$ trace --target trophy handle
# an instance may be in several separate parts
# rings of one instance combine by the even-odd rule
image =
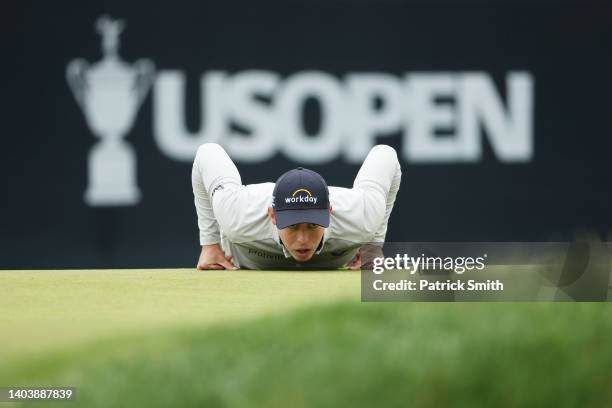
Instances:
[[[137,93],[138,103],[139,105],[147,94],[152,84],[154,76],[155,70],[154,64],[149,60],[142,59],[135,62],[133,66],[136,72],[136,78],[134,86]]]
[[[85,91],[87,87],[87,83],[85,78],[85,74],[89,66],[89,65],[84,59],[76,59],[69,63],[66,70],[66,78],[76,100],[82,108],[84,105]]]

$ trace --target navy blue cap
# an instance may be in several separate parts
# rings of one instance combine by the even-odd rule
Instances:
[[[327,184],[321,175],[311,170],[299,167],[285,173],[278,178],[273,193],[273,206],[275,211],[277,228],[282,229],[294,224],[305,223],[317,224],[326,228],[329,226],[329,193]]]

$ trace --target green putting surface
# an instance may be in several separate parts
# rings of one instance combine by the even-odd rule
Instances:
[[[193,325],[201,326],[221,322],[251,318],[269,313],[284,313],[308,303],[337,301],[346,298],[358,300],[360,280],[359,271],[309,272],[305,273],[261,271],[198,271],[191,269],[155,269],[151,270],[66,270],[44,271],[0,271],[0,361],[9,361],[74,346],[94,339],[109,338],[146,331]]]
[[[0,272],[0,301],[2,336],[0,343],[0,386],[72,386],[77,388],[77,399],[64,405],[71,407],[205,407],[408,406],[513,407],[517,406],[592,407],[612,406],[612,307],[607,303],[359,303],[360,276],[359,272],[284,272],[164,270],[120,270],[116,271],[30,271]]]

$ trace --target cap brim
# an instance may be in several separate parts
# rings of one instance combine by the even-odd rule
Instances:
[[[298,209],[294,210],[284,210],[275,212],[276,218],[276,225],[279,230],[295,224],[305,223],[316,224],[326,228],[329,226],[330,218],[328,209]]]

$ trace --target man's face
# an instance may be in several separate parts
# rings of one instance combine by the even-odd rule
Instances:
[[[300,223],[278,230],[280,238],[287,250],[294,259],[299,262],[305,262],[309,260],[314,256],[315,252],[323,237],[325,229],[321,226],[314,224]],[[268,213],[272,222],[276,225],[274,210],[269,208]]]

